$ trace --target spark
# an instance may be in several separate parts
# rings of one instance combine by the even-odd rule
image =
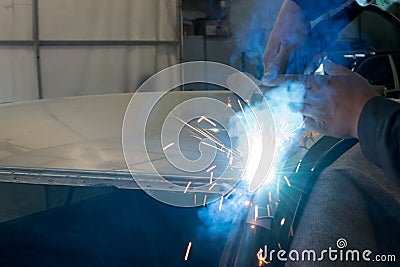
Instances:
[[[276,198],[279,199],[280,197],[280,182],[279,179],[277,183],[276,194]]]
[[[228,98],[227,103],[227,108],[232,108],[231,100],[229,96]]]
[[[216,165],[213,166],[206,170],[208,171],[205,172],[209,172],[216,168]]]
[[[196,206],[197,198],[196,194],[194,194],[194,195],[194,203]]]
[[[213,190],[211,189],[218,183],[215,183],[211,185],[209,189],[209,191]]]
[[[225,153],[224,148],[228,153],[230,150],[231,154],[233,153],[231,152],[236,152],[233,155],[239,158],[243,157],[242,156],[242,154],[238,149],[232,148],[228,148],[223,144],[221,140],[220,140],[215,136],[213,134],[206,130],[204,130],[205,134],[202,134],[206,137],[213,141],[220,146],[223,152]]]
[[[214,135],[206,129],[202,129],[202,130],[205,134],[203,135],[213,140],[215,140],[215,142],[216,142],[222,147],[224,147],[224,145],[221,141],[220,139],[219,139]]]
[[[202,144],[203,144],[217,150],[223,152],[221,153],[226,153],[229,158],[230,165],[232,165],[234,157],[235,158],[241,159],[242,157],[242,152],[234,148],[228,148],[216,137],[212,134],[206,130],[203,130],[195,127],[189,124],[183,120],[176,116],[174,116],[177,120],[181,122],[192,130],[196,132],[189,131],[192,133],[192,136],[200,140]],[[216,144],[210,144],[203,141],[203,139],[196,135],[195,132],[199,134],[210,140],[214,142]],[[217,125],[216,124],[204,116],[201,116],[198,121],[207,120],[210,124],[214,124],[215,127]],[[210,172],[213,168],[217,167],[216,166],[212,168],[208,169],[207,172]],[[171,144],[170,145],[164,148],[164,150],[168,148]],[[218,144],[221,147],[217,147]],[[211,181],[212,183],[212,179],[211,177]]]
[[[213,180],[213,172],[211,172],[210,175],[210,184],[212,184]]]
[[[291,184],[287,176],[284,176],[284,178],[288,186],[291,187]]]
[[[222,153],[226,153],[226,151],[222,149],[224,148],[228,151],[231,151],[231,149],[227,148],[223,145],[219,145],[222,147],[220,148],[214,145],[204,142],[203,139],[200,139],[202,144],[203,144],[217,150],[221,151]],[[239,156],[233,154],[234,157],[235,155],[238,159]],[[213,139],[212,141],[214,141]],[[232,155],[232,152],[231,153]]]
[[[246,200],[244,204],[246,206],[250,206],[251,205],[251,201],[250,200]]]
[[[293,134],[297,131],[301,129],[302,129],[305,124],[307,120],[307,118],[304,118],[301,124],[295,128],[295,129],[288,133],[288,136],[289,134],[292,138],[293,136]]]
[[[205,206],[206,205],[207,195],[204,195],[203,206]]]
[[[210,137],[206,137],[210,139],[218,145],[220,146],[219,150],[224,153],[229,153],[230,151],[230,155],[233,157],[240,159],[243,157],[242,154],[242,152],[235,148],[230,147],[226,147],[220,140],[215,137],[215,138],[211,136],[211,139]]]
[[[251,225],[251,228],[254,229],[257,227],[255,225]]]
[[[240,170],[244,168],[240,166],[231,165],[230,167],[232,170],[235,169],[239,169]],[[243,178],[244,177],[240,178],[243,179]]]
[[[224,198],[222,194],[220,201],[219,207],[219,211],[223,210],[222,209],[223,200]]]
[[[280,224],[282,227],[285,223],[285,218],[282,218]]]
[[[189,181],[184,191],[184,194],[186,194],[192,182],[190,181]]]
[[[203,141],[201,143],[205,145],[215,149],[221,151],[225,153],[224,149],[223,151],[222,149],[210,144]]]
[[[202,141],[202,138],[194,134],[191,135],[191,136],[201,141]]]
[[[216,127],[217,125],[212,121],[205,116],[201,116],[197,121],[199,123],[204,120],[211,124],[212,126]]]
[[[231,149],[225,147],[223,143],[216,137],[207,131],[205,130],[199,129],[189,124],[183,120],[176,116],[174,116],[175,118],[191,129],[207,138],[211,140],[223,148],[227,149],[228,151],[231,150],[232,152],[236,152]],[[214,148],[219,150],[225,153],[225,151],[219,148],[217,148],[214,146],[212,146]],[[235,156],[241,157],[241,153],[239,151],[239,153],[240,154]],[[211,145],[208,144],[204,142],[201,143],[205,144],[211,146]]]
[[[187,248],[184,259],[186,262],[188,259],[189,255],[192,244],[192,242],[189,242]]]
[[[229,192],[225,197],[225,199],[228,199],[236,190],[236,188],[235,188]]]
[[[272,203],[272,193],[270,190],[268,193],[268,198],[270,203]]]
[[[164,147],[163,150],[164,151],[174,145],[174,142],[173,142],[169,144]]]
[[[294,237],[292,236],[294,236],[293,225],[291,225],[290,228],[290,236]]]
[[[174,116],[174,117],[185,125],[193,130],[198,133],[199,133],[204,136],[208,138],[213,139],[212,136],[211,136],[206,132],[193,126],[189,124],[183,120],[176,116]]]
[[[214,122],[207,118],[208,117],[203,116],[204,120],[211,124],[212,126],[216,127],[217,126]]]
[[[215,133],[217,133],[221,130],[217,128],[211,128],[207,130],[211,131]]]
[[[263,264],[268,265],[271,263],[264,260],[259,260],[259,267],[263,266]]]
[[[302,162],[302,161],[301,159],[297,165],[295,172],[297,173],[298,172]]]
[[[233,158],[232,155],[229,159],[229,166],[232,166],[233,162]]]
[[[277,244],[279,249],[282,250],[281,244],[278,242]]]
[[[240,100],[238,98],[238,103],[242,112],[246,122],[250,129],[250,124],[245,113],[242,105]]]
[[[270,206],[268,203],[267,205],[267,214],[270,218],[271,214]]]
[[[265,251],[265,255],[264,256],[262,255],[264,251],[260,248],[256,255],[257,255],[257,258],[259,262],[259,265],[260,267],[264,265],[262,264],[266,264],[267,265],[271,263],[267,261],[266,260],[267,255],[267,251]]]
[[[258,212],[259,214],[258,209],[258,205],[254,205],[256,206],[253,208],[255,208],[255,212],[254,219],[256,221],[259,215]]]

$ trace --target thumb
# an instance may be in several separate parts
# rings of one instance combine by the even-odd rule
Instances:
[[[281,73],[285,73],[288,63],[290,55],[290,51],[287,44],[283,43],[281,43],[279,47],[278,53],[276,55],[272,60],[267,68],[266,70],[265,68],[265,73],[267,76],[271,76],[275,77],[277,75]]]
[[[324,71],[329,75],[331,76],[348,75],[352,72],[351,71],[345,67],[335,64],[331,61],[329,60],[327,60],[323,62]]]

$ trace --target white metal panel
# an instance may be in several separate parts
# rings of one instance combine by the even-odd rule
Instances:
[[[0,0],[0,23],[1,27],[0,34],[0,40],[32,40],[32,0]]]
[[[34,55],[32,47],[17,47],[5,46],[0,48],[0,103],[36,99],[38,93],[37,88],[35,61]]]
[[[39,0],[40,34],[41,39],[48,40],[177,40],[177,25],[176,0],[67,0]]]
[[[103,95],[63,98],[0,105],[0,122],[4,128],[0,133],[0,152],[4,153],[0,161],[0,178],[2,182],[86,186],[104,185],[125,188],[137,188],[127,169],[122,150],[122,131],[124,114],[132,94],[111,94]],[[148,119],[148,125],[145,136],[146,142],[146,151],[138,148],[129,160],[133,164],[136,178],[151,181],[156,188],[169,190],[169,184],[154,180],[154,171],[147,163],[149,158],[159,172],[170,176],[182,185],[186,185],[190,178],[194,183],[209,183],[209,175],[206,171],[188,174],[176,168],[165,158],[160,139],[161,128],[166,115],[177,105],[192,98],[201,97],[211,97],[224,102],[235,97],[230,92],[215,91],[213,92],[172,92],[164,96],[162,101],[158,102],[157,107],[153,109]],[[199,153],[196,139],[189,135],[180,137],[183,153],[190,158]],[[134,96],[141,99],[135,107],[139,116],[143,114],[142,110],[150,104],[158,93],[141,93]],[[129,144],[138,144],[144,140],[139,139],[141,129],[133,120],[130,126],[132,133]],[[228,181],[229,177],[237,177],[237,171],[227,172],[233,176],[226,176],[224,181]],[[220,162],[224,162],[228,159],[224,155],[215,159]],[[221,187],[213,187],[220,194]],[[229,120],[229,112],[223,115]]]
[[[126,167],[122,152],[122,129],[124,115],[132,94],[110,94],[103,95],[61,98],[0,105],[0,122],[3,127],[0,133],[0,151],[4,154],[0,159],[0,166],[6,166],[54,168],[89,170],[125,170]],[[154,142],[149,142],[149,153],[163,154],[159,135],[166,115],[177,105],[189,99],[202,96],[215,98],[226,103],[228,97],[234,97],[227,91],[204,92],[199,92],[171,92],[164,97],[150,115],[145,138],[153,138]],[[135,107],[139,115],[154,98],[155,94],[150,92],[135,95],[142,100]],[[142,155],[145,151],[137,151],[137,159],[138,169],[146,157]],[[132,142],[141,142],[142,140],[136,139],[141,129],[133,129]]]
[[[126,167],[122,156],[121,133],[123,116],[131,94],[66,98],[0,105],[0,120],[3,126],[0,136],[0,151],[4,154],[0,159],[0,166],[21,166],[93,169],[101,170],[106,169],[120,169]]]

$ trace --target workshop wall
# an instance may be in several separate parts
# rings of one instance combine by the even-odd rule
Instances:
[[[127,92],[133,91],[147,78],[159,70],[179,62],[179,0],[0,0],[0,99],[0,103],[35,99],[82,95]],[[231,65],[241,70],[256,74],[260,69],[261,52],[272,28],[280,7],[282,0],[231,0],[229,18],[230,36],[203,36],[199,35],[185,36],[184,41],[183,60],[211,60]],[[344,39],[348,40],[364,38],[377,50],[400,50],[400,35],[389,26],[380,23],[381,19],[373,14],[363,16],[352,24],[343,34]],[[204,12],[206,16],[213,18],[217,15],[206,9],[211,0],[182,0],[183,9]],[[400,13],[397,5],[389,10],[396,15]],[[156,42],[147,45],[134,43],[138,41]],[[35,27],[35,10],[37,10],[37,27]],[[164,43],[155,45],[159,40]],[[34,45],[39,45],[37,51]]]
[[[157,71],[177,62],[179,49],[177,0],[148,0],[5,0],[0,0],[0,43],[0,77],[2,81],[0,89],[0,102],[35,99],[39,97],[48,98],[79,95],[113,93],[134,91],[142,81]],[[35,5],[37,1],[38,35],[35,34]],[[38,55],[35,49],[35,44],[39,44]],[[12,46],[7,46],[8,41]]]
[[[38,94],[33,45],[9,45],[5,44],[0,47],[0,103],[9,101],[33,99],[37,98]],[[16,0],[12,1],[0,0],[0,41],[17,41],[32,40],[32,0]]]

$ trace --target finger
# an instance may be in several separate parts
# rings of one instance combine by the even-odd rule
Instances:
[[[335,64],[331,61],[329,60],[327,60],[323,62],[324,71],[329,75],[331,76],[348,75],[354,72],[342,66]]]
[[[317,129],[317,125],[315,120],[313,118],[305,116],[302,117],[304,118],[303,121],[306,129],[313,131],[318,131]]]
[[[300,80],[300,79],[299,75],[293,74],[277,74],[273,75],[269,73],[265,75],[264,75],[261,81],[262,85],[267,86],[278,86],[291,82]]]
[[[263,55],[264,73],[268,71],[270,68],[270,66],[279,51],[279,42],[277,42],[273,40],[270,39],[266,48]]]
[[[303,103],[302,109],[301,112],[304,116],[310,117],[317,121],[326,121],[326,114],[323,108],[322,110],[318,105],[314,105],[309,103]]]
[[[303,85],[307,88],[311,89],[314,86],[315,82],[313,76],[315,75],[304,75],[304,77],[302,81]]]
[[[311,117],[305,116],[304,117],[304,122],[305,128],[311,130],[311,131],[315,131],[321,133],[325,133],[326,127],[326,123],[321,121],[319,121]]]
[[[289,59],[290,53],[290,51],[285,43],[279,43],[279,48],[275,56],[265,69],[265,74],[271,75],[273,76],[281,73],[285,73]]]
[[[324,98],[322,90],[313,90],[315,91],[310,90],[306,90],[305,94],[304,92],[303,100],[306,104],[317,107],[324,101]]]

